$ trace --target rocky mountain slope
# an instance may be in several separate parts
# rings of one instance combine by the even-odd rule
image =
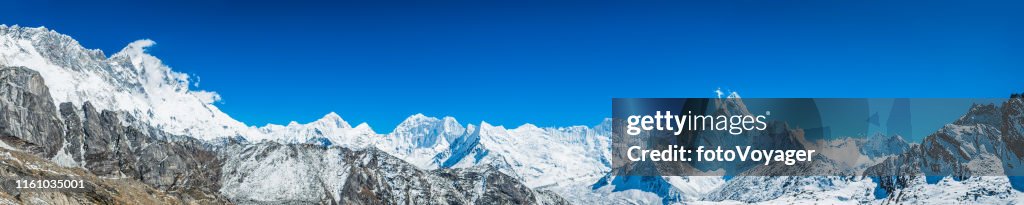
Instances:
[[[137,183],[178,202],[209,204],[238,203],[299,203],[393,204],[400,203],[462,204],[562,204],[567,203],[555,194],[535,191],[511,177],[486,166],[451,170],[425,171],[373,148],[358,150],[310,144],[249,143],[244,140],[215,144],[188,137],[164,133],[121,113],[105,110],[100,112],[88,101],[79,109],[70,103],[62,103],[58,111],[49,99],[49,92],[40,73],[23,67],[0,67],[0,101],[0,138],[6,148],[25,151],[50,160],[45,166],[79,170],[88,176],[120,179],[124,183]],[[11,175],[22,177],[32,176],[34,166],[27,167],[4,161]],[[17,162],[33,158],[14,150],[4,149],[9,159]],[[54,194],[78,200],[83,196],[58,193]],[[101,200],[119,200],[107,195]],[[22,195],[15,193],[15,200],[21,200]],[[35,197],[32,192],[24,197]]]
[[[961,118],[926,137],[921,144],[911,146],[908,151],[868,168],[867,175],[878,176],[879,184],[878,193],[887,196],[886,201],[898,203],[926,200],[918,190],[943,180],[943,175],[965,186],[959,189],[982,191],[984,196],[1006,192],[1008,198],[1021,199],[1019,192],[1022,188],[1019,177],[1023,174],[1021,150],[1024,146],[1021,133],[1024,133],[1024,99],[1017,97],[1008,100],[1001,104],[975,105]],[[969,183],[977,181],[988,181],[993,183]],[[970,201],[970,199],[960,199],[960,201]]]
[[[50,161],[31,154],[0,145],[0,177],[7,179],[59,179],[82,180],[85,188],[72,191],[56,192],[46,192],[31,190],[16,189],[9,184],[5,184],[0,193],[0,204],[186,204],[186,201],[133,179],[99,177],[81,169],[64,167],[57,165]],[[205,202],[192,200],[188,203],[201,204]]]
[[[104,176],[135,179],[151,185],[155,188],[175,194],[183,198],[198,201],[219,201],[217,197],[210,198],[206,193],[217,191],[219,179],[217,172],[218,157],[202,142],[188,137],[168,135],[157,130],[126,126],[131,120],[121,120],[116,113],[109,111],[98,111],[88,102],[79,109],[68,103],[62,103],[59,112],[51,102],[44,80],[38,72],[22,67],[0,67],[0,87],[3,91],[0,96],[3,102],[0,107],[0,138],[7,146],[29,151],[63,166],[82,168],[98,176]]]
[[[447,169],[432,171],[421,170],[397,158],[375,149],[354,150],[338,147],[327,147],[305,144],[282,144],[267,142],[258,144],[232,145],[225,148],[226,161],[222,175],[226,177],[221,193],[237,202],[253,202],[282,204],[303,203],[387,204],[568,204],[554,193],[533,191],[513,178],[498,171],[494,167],[483,166],[461,169]]]

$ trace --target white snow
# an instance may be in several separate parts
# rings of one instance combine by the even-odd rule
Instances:
[[[187,135],[203,139],[237,136],[246,134],[248,128],[242,123],[221,112],[213,103],[219,100],[219,96],[213,92],[189,89],[189,76],[183,73],[174,72],[157,58],[146,53],[145,49],[156,44],[152,40],[141,40],[131,43],[121,51],[107,58],[100,51],[84,49],[77,41],[65,35],[43,28],[28,28],[0,25],[0,65],[11,66],[23,66],[37,71],[43,76],[56,105],[67,101],[81,107],[87,101],[99,109],[122,111],[156,127],[173,134]]]

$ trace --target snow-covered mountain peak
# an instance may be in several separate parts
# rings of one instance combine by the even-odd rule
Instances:
[[[330,137],[336,138],[345,135],[375,135],[371,129],[354,129],[336,113],[330,113],[319,120],[306,124],[294,122],[286,126],[272,125],[261,127],[249,127],[219,110],[215,104],[221,97],[215,92],[193,90],[189,75],[175,71],[146,50],[157,44],[154,40],[145,39],[132,42],[108,58],[98,49],[86,49],[70,37],[45,28],[30,28],[0,25],[0,65],[13,66],[22,66],[38,71],[50,89],[54,104],[69,102],[79,106],[90,101],[97,109],[118,111],[142,122],[172,134],[191,136],[200,139],[208,140],[223,137],[244,137],[250,141],[273,140],[285,142]]]
[[[480,126],[472,124],[468,124],[464,127],[466,128],[466,133],[474,133],[478,131],[479,127]]]
[[[732,92],[726,97],[729,98],[740,98],[739,94],[737,93],[739,92]]]
[[[499,130],[504,131],[506,130],[504,126],[502,125],[493,125],[485,121],[481,121],[480,124],[480,129],[483,130]]]
[[[604,118],[598,125],[594,126],[594,129],[598,131],[609,133],[611,133],[612,132],[613,120],[612,118]]]
[[[352,137],[368,137],[378,135],[365,122],[354,128],[344,120],[335,112],[330,112],[320,119],[307,123],[303,124],[293,121],[286,126],[271,124],[261,127],[251,127],[247,135],[250,141],[270,140],[288,143],[296,143],[315,142],[321,139],[327,139],[335,143],[340,143],[344,144],[349,142]]]
[[[412,115],[401,122],[395,129],[392,133],[397,133],[409,131],[419,129],[428,129],[442,128],[445,122],[440,119],[434,117],[430,117],[426,116],[421,113],[416,114]]]
[[[443,123],[444,125],[446,130],[459,130],[466,129],[453,117],[447,116],[443,118],[442,117]]]
[[[347,128],[351,128],[350,124],[342,119],[338,114],[334,112],[330,112],[320,119],[317,120],[312,123],[322,125],[328,127]]]
[[[442,149],[438,146],[446,147],[454,139],[465,134],[467,130],[452,117],[445,117],[441,119],[426,116],[420,113],[418,113],[409,117],[397,126],[388,136],[389,140],[406,143],[415,147],[424,148],[433,148]]]
[[[991,104],[973,104],[967,113],[963,115],[956,121],[952,124],[962,125],[975,124],[979,124],[996,125],[1000,123],[1001,117],[1001,111],[998,105]]]
[[[521,126],[515,128],[514,130],[542,130],[542,129],[535,125],[530,123],[526,123],[522,125],[519,125]]]
[[[202,139],[211,139],[222,137],[243,136],[248,128],[242,123],[221,112],[213,103],[219,100],[219,96],[213,92],[190,90],[188,74],[175,72],[165,65],[157,58],[146,53],[145,49],[155,43],[149,40],[136,41],[108,59],[98,50],[85,49],[76,41],[70,37],[44,28],[26,28],[18,26],[0,26],[0,65],[15,66],[22,66],[38,71],[50,89],[55,104],[70,102],[79,106],[90,101],[97,109],[119,111],[172,134],[187,135]]]
[[[428,117],[421,113],[417,113],[410,116],[404,120],[404,122],[408,122],[425,121],[433,120],[438,119],[433,117]]]
[[[481,121],[479,128],[479,132],[481,136],[507,136],[508,134],[508,130],[502,125],[498,125],[496,126],[486,122],[487,121]]]
[[[337,114],[332,111],[321,118],[311,122],[304,124],[300,123],[296,121],[290,121],[286,126],[282,126],[273,124],[268,124],[260,128],[267,128],[286,127],[292,129],[304,129],[308,127],[313,127],[334,129],[339,128],[352,128],[349,123],[345,121]]]
[[[38,41],[39,44],[44,44],[51,48],[58,50],[77,51],[82,53],[91,58],[96,58],[101,60],[107,58],[100,49],[86,49],[82,47],[78,41],[69,36],[58,33],[54,30],[47,29],[46,27],[38,27],[34,28],[30,27],[23,27],[18,25],[8,26],[4,24],[0,24],[0,34],[9,35],[13,37]],[[60,53],[53,52],[52,54],[58,54]]]
[[[352,129],[357,130],[361,130],[365,132],[375,132],[371,129],[373,128],[368,124],[364,122],[359,124]]]
[[[134,56],[149,55],[145,53],[145,48],[147,48],[156,45],[156,42],[150,39],[140,39],[128,44],[120,51],[111,56]]]
[[[189,81],[189,75],[172,71],[170,67],[164,65],[160,59],[146,53],[146,49],[157,44],[156,42],[148,39],[143,39],[130,43],[120,51],[110,57],[110,64],[115,65],[111,70],[118,81],[141,83],[144,89],[153,89],[165,87],[169,87],[175,91],[188,91]]]
[[[746,106],[742,99],[737,92],[732,92],[725,98],[716,98],[715,101],[716,111],[721,114],[730,115],[749,115],[751,114],[749,110]]]

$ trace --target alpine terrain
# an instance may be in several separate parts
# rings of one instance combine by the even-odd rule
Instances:
[[[963,177],[967,173],[1020,173],[1024,163],[1024,101],[1018,96],[1002,104],[976,105],[961,118],[917,143],[908,143],[900,136],[871,135],[824,141],[803,140],[801,130],[777,123],[761,134],[773,136],[760,143],[776,143],[791,147],[821,147],[849,150],[857,160],[829,160],[846,156],[820,155],[819,163],[835,163],[893,177],[815,177],[625,176],[612,174],[627,167],[612,167],[612,119],[595,119],[593,126],[540,127],[530,124],[508,127],[483,123],[462,123],[452,117],[435,117],[413,114],[396,127],[376,130],[366,123],[351,124],[332,112],[313,122],[257,126],[243,124],[217,108],[218,93],[193,89],[189,76],[175,71],[145,50],[156,43],[150,40],[138,40],[110,56],[99,50],[83,48],[75,39],[49,29],[0,25],[0,178],[63,177],[85,180],[89,192],[23,192],[5,187],[0,194],[0,204],[553,204],[776,203],[834,203],[867,204],[952,202],[963,203],[1024,203],[1018,179],[1003,176]],[[738,94],[734,93],[715,102],[721,113],[749,113]],[[747,168],[741,164],[727,164],[722,167],[743,172],[773,172],[786,170]],[[979,161],[998,161],[1001,167],[973,167]],[[715,141],[706,136],[705,144],[750,143]]]

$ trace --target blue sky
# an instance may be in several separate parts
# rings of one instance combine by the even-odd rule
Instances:
[[[89,48],[100,48],[110,55],[136,39],[153,39],[159,44],[150,51],[174,69],[201,77],[200,89],[216,91],[225,99],[217,106],[234,117],[249,124],[310,122],[333,110],[351,123],[368,122],[379,132],[387,132],[406,117],[417,112],[432,116],[452,115],[464,123],[489,122],[513,127],[528,122],[543,126],[592,125],[609,116],[612,97],[712,97],[716,88],[738,91],[745,97],[1006,97],[1012,92],[1024,92],[1024,79],[1020,71],[1024,62],[1024,4],[1019,2],[883,1],[647,1],[640,3],[597,1],[352,1],[335,2],[293,1],[282,3],[238,1],[118,2],[65,2],[45,1],[5,1],[0,9],[0,23],[47,27],[72,36]]]

